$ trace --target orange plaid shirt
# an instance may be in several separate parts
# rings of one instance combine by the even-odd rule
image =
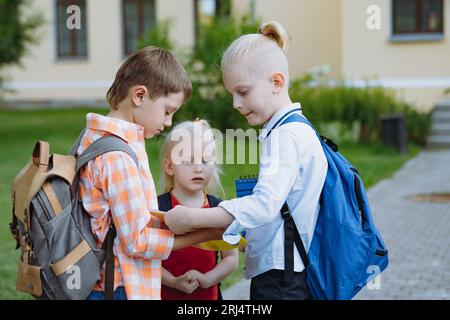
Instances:
[[[110,135],[115,135],[125,140],[136,154],[138,161],[138,166],[128,154],[119,151],[106,153],[90,161],[81,171],[80,193],[84,207],[91,217],[91,227],[99,246],[104,242],[112,217],[117,231],[117,236],[114,241],[115,268],[114,289],[123,284],[128,300],[142,300],[146,299],[157,300],[161,299],[161,278],[162,274],[161,261],[167,259],[171,252],[174,240],[174,235],[170,230],[162,229],[160,221],[149,214],[150,209],[158,209],[157,195],[151,173],[145,148],[143,127],[120,119],[89,113],[87,117],[87,129],[81,141],[78,153],[82,152],[93,142],[103,136]],[[94,290],[104,291],[104,267],[100,279]]]

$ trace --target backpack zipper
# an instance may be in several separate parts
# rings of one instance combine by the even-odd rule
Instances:
[[[362,214],[363,208],[362,203],[361,186],[358,174],[357,173],[356,174],[357,170],[352,168],[351,169],[354,173],[354,185],[355,193],[357,200],[359,212],[361,218],[361,222],[362,226],[364,224],[363,213]]]
[[[41,193],[42,191],[40,190],[36,195],[36,199],[37,199],[45,216],[46,216],[48,222],[53,219],[53,215],[50,213],[45,204],[45,202]]]

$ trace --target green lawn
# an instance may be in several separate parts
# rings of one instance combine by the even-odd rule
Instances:
[[[26,299],[30,296],[16,292],[15,287],[17,262],[19,252],[14,249],[15,243],[9,232],[9,224],[11,220],[11,210],[10,187],[13,178],[29,159],[34,145],[37,140],[49,141],[51,145],[51,151],[55,153],[66,153],[85,124],[85,116],[87,112],[107,113],[107,109],[83,109],[55,110],[14,111],[0,110],[0,207],[2,211],[0,215],[0,299]],[[367,187],[372,185],[378,181],[390,176],[403,165],[405,161],[417,154],[421,148],[411,145],[409,155],[399,155],[394,151],[381,145],[361,145],[354,143],[342,143],[339,150],[358,168]],[[227,199],[234,196],[234,179],[244,175],[256,174],[258,170],[257,165],[247,165],[224,165],[222,180]],[[151,171],[156,182],[159,177],[159,153],[160,139],[155,139],[147,142],[147,150],[149,155]],[[243,268],[243,255],[241,254],[240,265],[237,271],[223,282],[223,289],[241,279]]]

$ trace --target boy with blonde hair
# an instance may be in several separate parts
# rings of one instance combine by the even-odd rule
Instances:
[[[217,208],[196,209],[177,206],[167,213],[165,219],[167,226],[178,234],[194,228],[207,227],[227,227],[223,239],[232,244],[239,242],[241,230],[246,230],[247,246],[245,252],[245,278],[251,278],[250,299],[311,299],[306,280],[305,266],[297,250],[293,253],[292,268],[294,273],[293,280],[287,283],[284,279],[285,271],[290,269],[285,260],[284,220],[280,212],[285,202],[291,210],[294,221],[308,252],[314,232],[320,208],[320,197],[327,172],[327,161],[320,142],[315,132],[310,126],[303,123],[281,124],[293,114],[303,118],[300,103],[292,103],[288,93],[289,83],[288,63],[285,53],[288,41],[286,31],[279,23],[272,21],[261,25],[258,33],[244,35],[235,40],[224,53],[221,64],[224,86],[233,97],[233,107],[243,115],[251,126],[264,125],[264,130],[259,138],[262,143],[262,149],[258,179],[252,195],[221,202]]]

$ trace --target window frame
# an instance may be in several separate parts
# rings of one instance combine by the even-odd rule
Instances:
[[[199,26],[200,28],[199,21],[200,17],[199,13],[199,1],[201,0],[192,0],[193,2],[193,7],[194,13],[193,11],[194,17],[194,40],[196,44],[199,34]],[[212,0],[215,1],[215,11],[214,13],[215,17],[221,16],[220,15],[220,4],[221,0]],[[231,15],[232,7],[232,1],[228,0],[229,2],[229,12],[225,13],[228,15]]]
[[[88,36],[88,31],[87,0],[55,0],[54,3],[55,21],[54,25],[56,30],[55,35],[56,39],[55,40],[56,45],[55,48],[56,60],[60,61],[75,60],[88,60],[89,53]],[[66,21],[67,19],[67,12],[62,16],[60,14],[60,7],[63,6],[66,8],[71,5],[75,5],[80,6],[82,18],[84,14],[84,23],[82,23],[82,29],[84,29],[84,45],[86,49],[84,53],[80,53],[78,50],[77,45],[79,35],[77,35],[77,30],[68,30],[70,39],[70,54],[61,54],[61,30],[60,26],[62,17]]]
[[[418,35],[435,35],[439,34],[444,35],[444,17],[445,19],[444,13],[445,9],[444,8],[445,4],[443,0],[436,0],[441,2],[442,9],[440,13],[441,25],[441,29],[433,31],[421,29],[422,18],[423,14],[423,0],[414,0],[415,8],[415,23],[414,30],[406,31],[399,31],[396,23],[397,17],[397,11],[396,0],[392,0],[391,11],[392,9],[392,17],[391,21],[392,35],[395,36]]]
[[[122,48],[122,55],[126,57],[135,51],[128,51],[128,45],[127,22],[126,18],[127,16],[127,3],[136,3],[137,7],[137,28],[138,38],[144,35],[145,31],[144,14],[143,10],[144,6],[144,1],[153,1],[153,6],[154,10],[153,15],[155,25],[157,22],[157,0],[121,0],[122,28],[122,39],[123,43]]]

